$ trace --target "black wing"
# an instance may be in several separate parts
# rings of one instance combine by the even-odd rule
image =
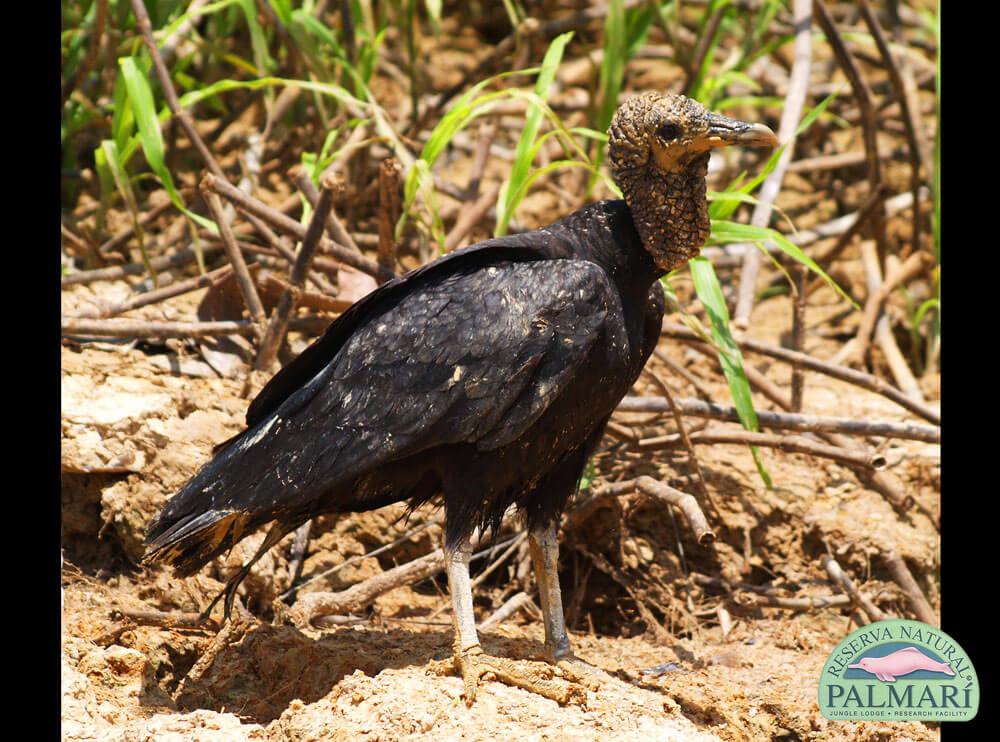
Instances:
[[[354,304],[327,328],[326,332],[272,378],[250,404],[246,417],[247,429],[252,428],[269,416],[289,397],[305,385],[331,362],[355,330],[362,325],[374,314],[398,301],[408,293],[452,272],[477,267],[483,267],[503,261],[530,261],[544,259],[544,255],[522,236],[512,236],[488,241],[456,251],[442,258],[387,282]]]
[[[618,298],[603,270],[589,261],[555,260],[504,264],[455,272],[413,290],[357,327],[327,366],[198,473],[196,488],[211,495],[213,509],[252,513],[254,521],[266,514],[304,510],[319,496],[388,461],[413,455],[437,445],[464,442],[488,451],[518,438],[535,422],[605,336],[605,318],[617,308]]]

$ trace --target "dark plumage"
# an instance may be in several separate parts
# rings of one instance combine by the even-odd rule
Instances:
[[[454,253],[380,287],[341,316],[322,337],[274,377],[248,408],[246,431],[228,442],[171,500],[149,528],[147,559],[173,563],[181,575],[189,575],[263,525],[275,521],[263,551],[296,526],[321,513],[364,511],[404,500],[416,505],[440,495],[446,508],[446,542],[455,608],[462,663],[477,642],[471,617],[471,590],[465,603],[461,556],[475,527],[497,526],[506,508],[516,503],[526,515],[537,570],[548,569],[542,600],[548,645],[555,658],[568,656],[557,580],[552,587],[555,524],[614,408],[636,379],[657,341],[664,303],[657,278],[698,252],[708,233],[704,177],[710,147],[733,143],[772,143],[770,130],[725,119],[680,96],[644,95],[622,105],[611,128],[610,161],[627,200],[594,203],[541,230],[484,242]],[[226,587],[231,596],[245,571]]]
[[[149,531],[150,556],[174,562],[180,574],[190,574],[264,524],[277,519],[289,530],[319,513],[364,511],[407,499],[417,504],[441,492],[446,505],[448,545],[480,525],[497,524],[508,506],[517,501],[534,520],[560,512],[612,410],[640,372],[657,339],[664,302],[655,281],[660,272],[643,249],[624,201],[607,201],[590,205],[543,230],[489,241],[456,252],[406,276],[388,282],[339,318],[321,339],[273,378],[249,408],[246,431],[232,440],[168,503]]]

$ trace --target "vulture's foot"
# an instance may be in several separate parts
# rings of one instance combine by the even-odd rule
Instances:
[[[606,672],[581,660],[572,655],[558,659],[554,664],[561,672],[562,677],[570,682],[584,686],[593,691],[599,690],[602,683],[610,677]]]
[[[475,700],[480,680],[485,677],[535,693],[563,705],[573,702],[583,704],[586,700],[585,690],[574,683],[575,673],[571,670],[569,681],[559,677],[563,672],[562,668],[550,664],[525,660],[514,660],[485,654],[479,645],[455,653],[449,669],[461,672],[465,687],[463,695],[467,706],[471,706]],[[438,671],[446,669],[440,666],[432,669]]]

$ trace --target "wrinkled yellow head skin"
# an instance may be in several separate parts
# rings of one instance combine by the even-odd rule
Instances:
[[[742,122],[714,113],[695,101],[682,95],[646,93],[626,101],[616,112],[609,130],[609,160],[615,177],[624,194],[645,247],[661,270],[667,273],[698,254],[709,234],[705,177],[710,151],[714,148],[733,145],[774,147],[777,143],[775,135],[767,126]]]

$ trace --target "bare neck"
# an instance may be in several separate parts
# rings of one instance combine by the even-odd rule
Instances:
[[[708,237],[710,228],[707,205],[706,184],[707,167],[709,156],[707,152],[690,160],[682,170],[664,174],[650,166],[637,169],[623,169],[616,173],[618,183],[622,190],[645,249],[664,273],[679,267],[698,254]]]

